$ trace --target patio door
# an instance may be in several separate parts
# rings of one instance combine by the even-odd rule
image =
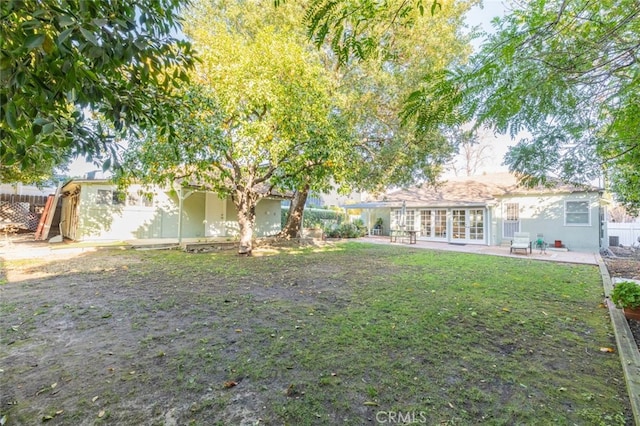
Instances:
[[[442,240],[446,238],[447,234],[447,209],[437,209],[435,210],[420,210],[420,236],[427,239],[435,239]]]
[[[474,242],[476,243],[484,241],[484,216],[485,214],[484,209],[454,209],[452,212],[452,231],[451,235],[453,241],[462,242]]]
[[[519,203],[506,203],[504,206],[503,236],[503,238],[508,239],[513,238],[515,233],[520,231],[519,208]]]
[[[221,200],[216,194],[210,193],[206,193],[205,218],[205,237],[217,237],[226,236],[226,200]]]

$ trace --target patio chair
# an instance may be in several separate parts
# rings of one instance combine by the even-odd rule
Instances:
[[[526,255],[527,250],[529,250],[529,253],[532,253],[532,243],[529,236],[529,233],[523,232],[516,232],[511,242],[510,253],[512,253],[517,250],[524,250]]]
[[[547,244],[544,240],[544,237],[542,233],[538,233],[536,239],[535,244],[535,248],[539,250],[540,254],[545,253],[546,253]]]

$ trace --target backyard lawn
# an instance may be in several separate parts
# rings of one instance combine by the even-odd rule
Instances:
[[[231,252],[191,254],[175,251],[100,250],[73,257],[3,261],[0,283],[0,418],[7,424],[48,424],[199,425],[264,424],[268,425],[412,423],[451,425],[483,424],[602,425],[633,424],[623,376],[597,267],[359,243],[337,243],[321,247],[261,249],[248,259]]]

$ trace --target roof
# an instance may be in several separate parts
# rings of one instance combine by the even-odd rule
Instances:
[[[467,207],[484,206],[495,203],[498,198],[519,195],[559,194],[581,192],[600,192],[599,188],[588,186],[582,186],[559,183],[552,187],[542,187],[526,188],[518,185],[517,178],[509,173],[495,173],[469,177],[462,177],[451,178],[440,183],[435,186],[426,184],[403,189],[390,191],[383,195],[380,199],[361,203],[345,205],[342,207],[353,208],[367,208],[400,207],[404,204],[408,207],[420,207],[424,206],[441,207],[450,207],[463,206]]]

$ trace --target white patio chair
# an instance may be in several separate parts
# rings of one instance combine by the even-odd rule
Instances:
[[[529,250],[529,253],[532,253],[532,244],[529,233],[523,232],[516,232],[511,242],[510,253],[512,253],[517,250],[524,250],[526,255],[527,250]]]

